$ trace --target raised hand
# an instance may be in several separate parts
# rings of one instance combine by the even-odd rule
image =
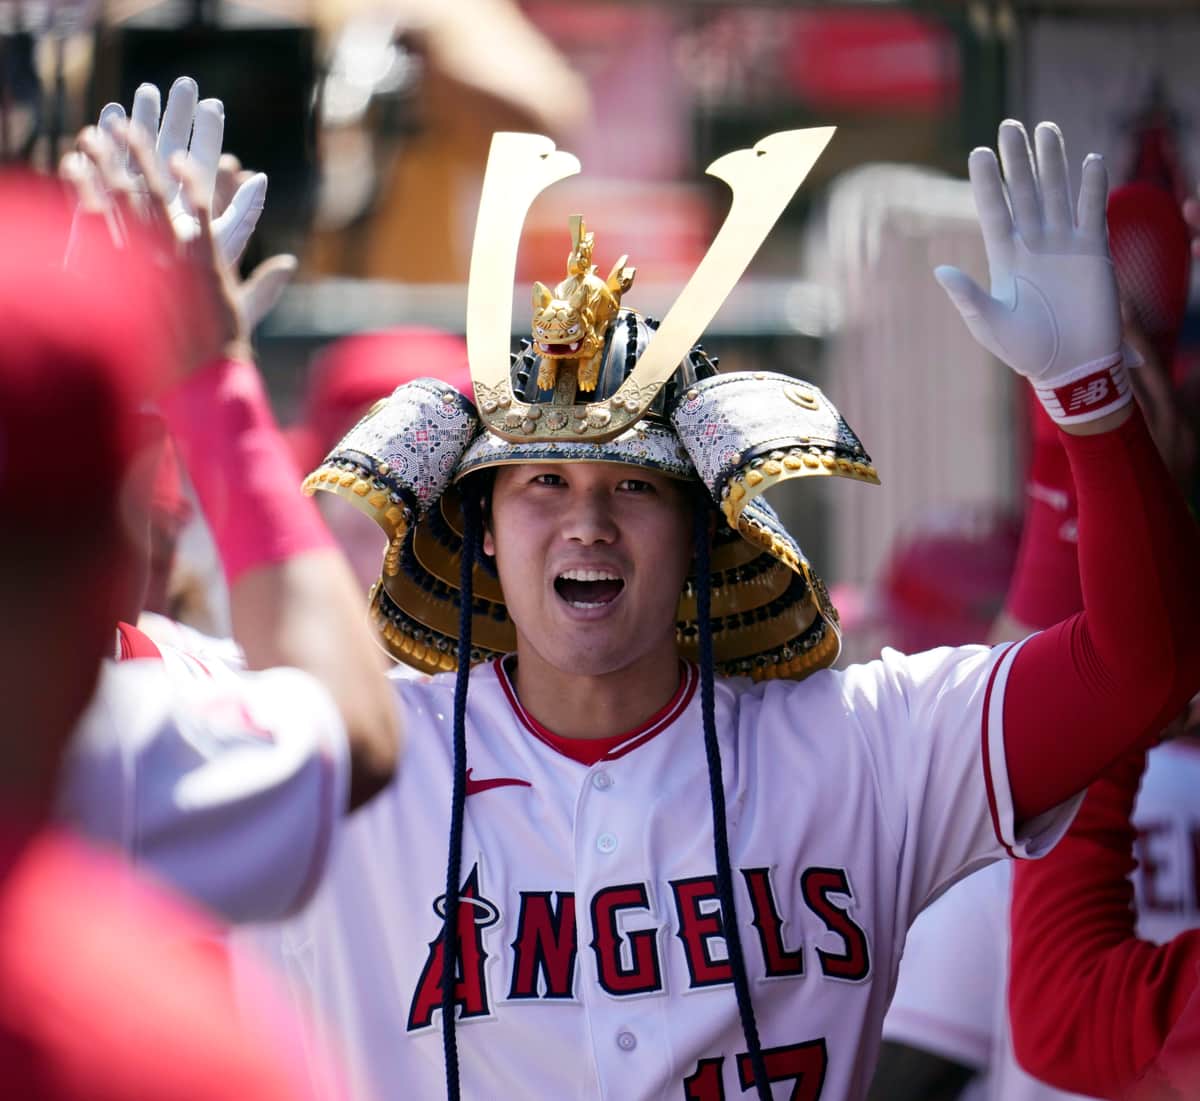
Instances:
[[[222,258],[229,265],[237,262],[257,224],[265,203],[267,177],[261,173],[247,173],[219,212],[213,208],[214,189],[218,178],[224,127],[224,107],[219,99],[199,100],[197,83],[190,77],[181,76],[172,85],[160,120],[160,91],[154,84],[142,84],[135,92],[131,115],[133,127],[141,129],[153,144],[156,162],[162,179],[171,222],[180,238],[187,240],[199,233],[198,218],[184,200],[179,184],[172,179],[166,169],[174,156],[183,155],[197,186],[201,206],[213,215],[213,237]],[[147,189],[143,175],[129,157],[125,138],[127,118],[122,104],[109,102],[101,111],[98,127],[108,135],[116,148],[116,170],[130,178],[126,190],[145,195]]]
[[[969,172],[988,261],[992,289],[987,293],[959,269],[942,265],[934,273],[977,341],[1016,371],[1030,379],[1051,416],[1067,426],[1106,418],[1131,400],[1128,376],[1121,363],[1122,326],[1117,285],[1108,249],[1106,219],[1107,176],[1102,157],[1092,154],[1085,159],[1077,205],[1072,203],[1062,134],[1053,123],[1042,122],[1035,130],[1036,166],[1023,125],[1008,119],[999,127],[999,163],[992,149],[976,148],[969,157]]]
[[[242,307],[249,327],[252,331],[276,305],[286,286],[297,270],[298,260],[290,254],[278,254],[261,262],[239,288]],[[214,231],[248,181],[252,180],[255,174],[244,169],[237,157],[231,154],[222,154],[219,161],[212,203]]]
[[[79,137],[79,156],[64,164],[64,174],[77,183],[83,210],[102,215],[121,237],[137,234],[139,247],[152,249],[163,272],[162,294],[145,308],[162,310],[177,342],[176,359],[185,374],[219,358],[250,358],[249,327],[242,303],[243,287],[234,268],[225,262],[216,243],[205,183],[196,166],[181,153],[173,155],[165,175],[160,172],[155,151],[143,131],[119,121],[110,129],[89,128]],[[179,219],[171,216],[177,203],[196,225],[181,233]]]

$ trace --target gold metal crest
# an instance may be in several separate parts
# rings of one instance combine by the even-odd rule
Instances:
[[[595,389],[606,327],[635,276],[622,256],[604,281],[591,263],[593,241],[579,216],[571,218],[572,244],[567,278],[552,291],[539,283],[534,286],[533,344],[540,357],[538,386],[554,392],[551,405],[527,403],[514,394],[510,372],[511,296],[521,229],[532,201],[548,186],[579,171],[579,161],[539,134],[495,133],[484,181],[472,253],[467,302],[467,345],[478,410],[486,428],[508,441],[554,440],[603,442],[629,429],[642,415],[712,319],[834,133],[834,127],[779,132],[765,137],[751,149],[730,153],[711,163],[706,172],[726,182],[732,190],[732,206],[704,258],[658,327],[632,371],[615,393],[603,400],[580,401],[580,396]]]

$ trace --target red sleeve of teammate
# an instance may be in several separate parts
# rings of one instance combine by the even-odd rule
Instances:
[[[1136,1079],[1159,1052],[1168,1031],[1196,990],[1200,951],[1200,930],[1189,931],[1160,946],[1136,939],[1132,886],[1127,877],[1134,866],[1131,814],[1145,760],[1144,754],[1129,754],[1092,786],[1069,833],[1044,859],[1018,863],[1014,870],[1011,969],[1009,995],[1013,1044],[1020,1063],[1037,1077],[1058,1088],[1104,1098],[1126,1098]],[[1190,1010],[1200,1027],[1200,1004]],[[1139,1089],[1132,1097],[1155,1097]]]
[[[1030,390],[1031,459],[1026,482],[1026,506],[1016,564],[1006,600],[1006,611],[1011,618],[1030,627],[1045,628],[1068,617],[1083,608],[1077,557],[1077,503],[1069,462],[1058,429]]]
[[[1200,533],[1158,454],[1137,408],[1118,429],[1092,436],[1060,435],[1071,466],[1078,502],[1078,561],[1084,610],[1030,638],[1016,656],[1006,690],[1004,708],[1005,749],[1016,817],[1021,822],[1053,807],[1083,789],[1128,750],[1147,747],[1200,686],[1200,546]]]

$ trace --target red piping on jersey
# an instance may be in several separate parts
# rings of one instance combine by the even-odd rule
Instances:
[[[690,662],[681,661],[681,675],[678,689],[669,702],[643,724],[631,731],[604,738],[593,739],[564,737],[549,730],[528,713],[519,700],[503,663],[505,658],[497,658],[495,664],[497,677],[517,718],[533,736],[559,753],[588,766],[603,760],[615,760],[644,744],[671,725],[690,704],[698,682],[698,668]]]
[[[989,721],[992,692],[999,671],[1009,653],[1015,644],[1006,647],[995,662],[989,675],[982,708],[982,762],[989,810],[995,835],[1009,857],[1015,857],[1015,853],[1004,839],[1000,824],[991,766],[989,747],[990,736]]]
[[[119,661],[143,658],[162,659],[161,651],[151,638],[135,626],[121,621],[117,627],[120,651]]]

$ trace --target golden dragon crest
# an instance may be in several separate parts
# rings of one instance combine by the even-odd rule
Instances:
[[[540,357],[537,384],[541,390],[554,390],[560,365],[570,365],[576,369],[576,386],[579,391],[594,391],[597,385],[607,327],[618,313],[621,297],[632,285],[637,269],[625,266],[629,256],[623,255],[616,261],[606,281],[600,278],[592,261],[595,234],[585,231],[582,216],[572,215],[569,220],[573,247],[567,262],[568,274],[552,291],[539,281],[534,283],[532,301],[534,309],[532,327],[535,348]]]

